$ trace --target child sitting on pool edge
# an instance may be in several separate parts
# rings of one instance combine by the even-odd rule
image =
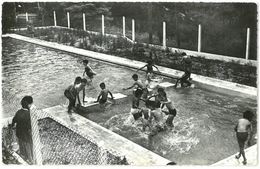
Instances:
[[[97,102],[99,102],[100,106],[104,107],[107,102],[108,96],[109,93],[111,97],[111,99],[115,99],[114,98],[111,92],[107,89],[106,90],[106,86],[105,83],[101,82],[103,83],[100,83],[100,88],[102,89],[97,99]]]

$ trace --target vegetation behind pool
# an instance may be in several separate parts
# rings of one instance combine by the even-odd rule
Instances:
[[[130,59],[147,62],[146,61],[152,58],[156,64],[162,66],[174,69],[183,71],[183,67],[181,61],[182,57],[180,51],[171,52],[167,47],[165,50],[156,49],[139,43],[133,44],[127,40],[121,37],[104,36],[96,34],[89,33],[82,30],[72,30],[64,28],[55,28],[51,28],[43,29],[35,29],[34,32],[29,32],[26,30],[19,30],[14,32],[26,36],[33,36],[39,39],[55,42],[80,48],[93,51],[117,56]],[[195,57],[191,56],[193,65],[192,66],[192,73],[237,83],[250,86],[256,87],[256,67],[249,64],[245,65],[241,65],[235,62],[225,62],[223,61],[206,59],[202,57]]]

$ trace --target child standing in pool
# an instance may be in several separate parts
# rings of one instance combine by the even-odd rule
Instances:
[[[85,67],[85,69],[83,73],[83,77],[87,79],[88,77],[90,80],[91,83],[93,81],[91,80],[95,77],[93,76],[96,75],[96,71],[95,73],[92,68],[88,65],[89,61],[87,60],[83,60],[83,63]]]
[[[105,83],[101,82],[103,83],[100,83],[100,88],[102,89],[97,99],[97,103],[98,101],[101,106],[105,105],[106,102],[107,104],[108,95],[109,93],[112,99],[114,99],[114,98],[111,92],[107,89],[106,88]]]
[[[154,73],[153,68],[154,66],[156,68],[158,72],[160,72],[157,66],[155,66],[152,60],[148,60],[146,65],[138,69],[137,72],[140,70],[144,69],[145,67],[146,69],[146,78],[149,82],[149,78],[150,80],[152,78]]]
[[[245,111],[243,114],[243,118],[239,119],[237,124],[235,128],[237,139],[239,146],[239,154],[234,157],[237,159],[239,159],[241,156],[242,155],[244,160],[243,163],[245,165],[247,164],[247,160],[245,156],[244,148],[245,144],[249,139],[252,132],[252,126],[251,122],[253,118],[253,113],[250,111]]]
[[[123,88],[123,90],[127,90],[133,88],[134,88],[133,93],[133,100],[134,98],[136,103],[134,103],[138,105],[136,106],[139,107],[139,102],[142,96],[144,97],[142,98],[146,98],[148,93],[148,91],[146,87],[144,85],[140,79],[138,79],[138,75],[136,74],[135,73],[132,77],[134,81],[133,85],[127,88]]]

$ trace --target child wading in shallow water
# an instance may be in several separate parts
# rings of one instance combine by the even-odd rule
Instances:
[[[134,88],[133,93],[133,98],[134,98],[136,103],[134,103],[138,105],[136,106],[139,107],[139,102],[142,96],[144,97],[142,98],[147,98],[148,91],[147,89],[142,82],[142,81],[138,79],[138,75],[136,74],[135,73],[132,77],[134,81],[133,85],[127,88],[123,88],[123,90],[127,90],[133,88]]]
[[[87,79],[88,77],[90,80],[91,83],[93,78],[94,78],[94,74],[95,76],[96,74],[90,66],[88,65],[89,61],[87,60],[83,60],[83,63],[85,67],[85,69],[83,73],[83,77]]]
[[[235,128],[237,139],[239,147],[239,154],[234,157],[237,159],[239,159],[241,156],[242,155],[244,160],[243,163],[245,166],[247,163],[247,159],[246,159],[244,150],[245,144],[248,140],[249,139],[251,134],[252,134],[252,127],[251,122],[253,118],[253,113],[250,111],[245,111],[243,114],[243,118],[238,120],[238,123]]]
[[[153,67],[154,67],[159,71],[158,67],[154,65],[153,61],[152,60],[148,60],[146,65],[138,69],[137,71],[144,69],[146,66],[146,71],[147,75],[149,73],[155,73],[153,71]]]

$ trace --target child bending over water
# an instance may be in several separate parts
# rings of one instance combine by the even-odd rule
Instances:
[[[81,77],[76,77],[76,80],[75,78],[74,84],[69,86],[65,89],[64,94],[69,101],[68,109],[68,113],[70,114],[72,113],[72,109],[75,109],[76,99],[78,98],[79,101],[79,97],[77,87],[80,85],[81,81]]]

